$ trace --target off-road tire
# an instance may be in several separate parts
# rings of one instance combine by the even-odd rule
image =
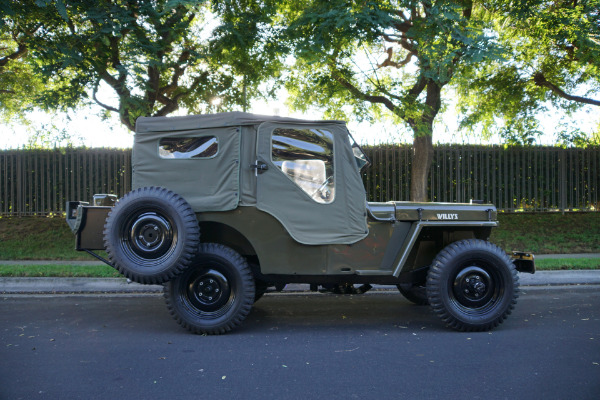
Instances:
[[[104,244],[110,263],[122,274],[133,281],[144,284],[161,284],[182,273],[190,264],[198,249],[200,234],[198,222],[190,205],[179,195],[167,189],[158,187],[145,187],[131,191],[118,201],[109,213],[104,228]]]
[[[429,302],[434,312],[449,326],[460,331],[486,331],[497,327],[512,312],[518,296],[518,279],[516,269],[510,259],[499,247],[482,240],[471,239],[456,242],[449,245],[436,256],[429,270],[426,285]]]
[[[397,287],[401,294],[407,299],[413,303],[417,305],[428,305],[429,303],[427,295],[426,286],[424,285],[412,285],[398,284]]]
[[[255,296],[255,286],[252,272],[246,259],[228,247],[219,244],[210,243],[201,245],[198,255],[194,260],[193,265],[176,278],[164,285],[164,295],[169,312],[178,323],[190,331],[197,334],[221,334],[229,331],[241,325],[249,313],[254,302]]]

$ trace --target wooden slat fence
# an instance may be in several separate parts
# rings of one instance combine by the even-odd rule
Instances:
[[[0,215],[9,216],[41,216],[64,213],[66,200],[78,200],[91,201],[94,193],[114,193],[121,196],[131,189],[131,150],[95,149],[63,149],[61,150],[16,150],[0,151]]]
[[[600,147],[589,147],[585,149],[548,147],[525,147],[436,145],[429,179],[429,200],[444,202],[468,202],[473,198],[495,204],[498,209],[506,212],[525,211],[598,211],[600,204]],[[370,201],[405,200],[409,199],[412,147],[408,145],[382,145],[363,148],[374,164],[364,173],[363,178]]]
[[[468,202],[471,198],[493,203],[504,212],[525,211],[597,211],[600,206],[600,147],[581,149],[565,149],[553,147],[518,147],[437,145],[429,179],[429,197],[431,201],[454,202]],[[64,213],[66,200],[91,200],[94,193],[113,193],[121,197],[131,189],[131,151],[106,149],[61,149],[57,150],[14,150],[0,151],[0,216],[41,216]],[[373,163],[363,177],[369,201],[408,200],[409,196],[412,149],[410,145],[381,145],[365,147],[365,151]]]

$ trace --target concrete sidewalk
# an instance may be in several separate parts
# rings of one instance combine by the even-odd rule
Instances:
[[[17,294],[22,293],[47,294],[104,293],[157,294],[162,292],[162,285],[143,285],[135,283],[129,283],[123,278],[0,278],[0,294]],[[541,271],[534,274],[519,274],[520,287],[547,286],[584,285],[600,285],[600,270],[577,270],[573,271]],[[304,293],[309,292],[309,284],[288,284],[283,293]],[[393,286],[374,285],[374,290],[398,290]]]
[[[90,260],[79,261],[61,260],[0,260],[0,265],[57,265],[80,266],[92,266],[107,265],[99,260],[95,260]],[[576,254],[559,254],[535,255],[535,260],[552,259],[586,258],[600,258],[600,253],[580,253]]]

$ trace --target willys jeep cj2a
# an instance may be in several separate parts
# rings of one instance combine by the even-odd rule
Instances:
[[[332,291],[358,293],[368,290],[371,284],[394,285],[413,303],[428,304],[448,326],[463,331],[486,331],[498,326],[511,312],[518,296],[518,271],[534,273],[533,255],[518,252],[509,257],[503,250],[487,241],[493,228],[498,225],[496,208],[490,204],[387,202],[368,202],[359,172],[370,163],[341,121],[312,121],[235,112],[214,115],[138,118],[132,156],[133,190],[118,200],[113,194],[95,195],[93,205],[76,200],[67,203],[67,221],[76,236],[76,249],[87,252],[119,270],[127,279],[144,284],[164,284],[164,295],[170,313],[184,327],[194,333],[219,334],[240,326],[255,302],[270,288],[281,290],[287,283],[308,283],[313,291],[324,287]],[[101,258],[94,250],[106,250],[108,259]]]

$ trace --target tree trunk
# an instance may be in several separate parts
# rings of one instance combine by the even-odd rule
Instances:
[[[410,201],[421,202],[427,201],[428,177],[433,158],[432,134],[418,135],[415,134],[413,145],[413,154],[411,171]]]
[[[433,126],[433,122],[441,106],[441,90],[442,86],[432,80],[428,80],[427,85],[427,92],[425,102],[425,109],[419,121],[411,120],[409,123],[413,131],[413,157],[411,171],[411,180],[410,201],[421,202],[427,201],[428,181],[429,173],[433,159],[433,146],[432,142]]]

